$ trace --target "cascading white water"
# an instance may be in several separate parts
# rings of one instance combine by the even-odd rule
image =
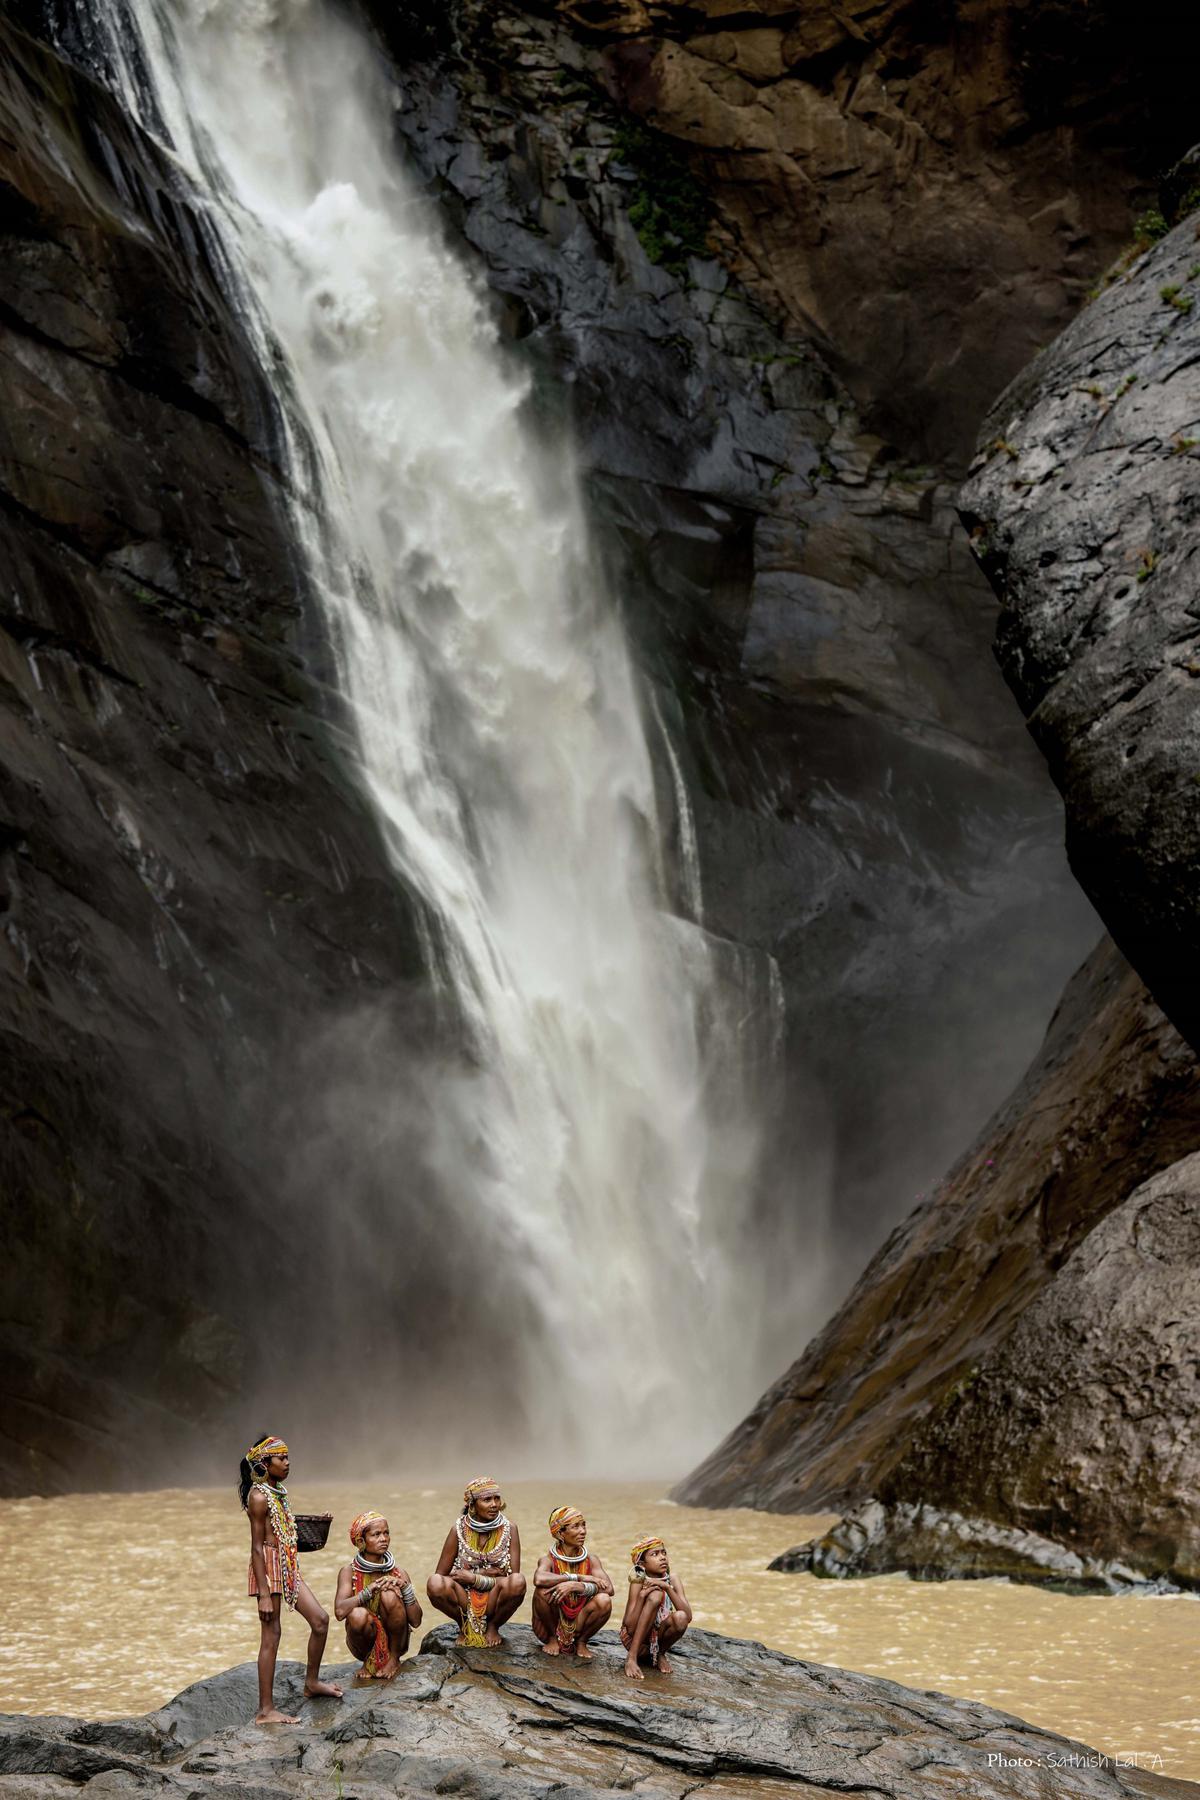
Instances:
[[[368,45],[320,0],[127,0],[109,45],[126,104],[169,141],[199,204],[215,222],[246,325],[268,370],[283,368],[296,530],[330,631],[367,788],[398,869],[426,902],[439,934],[431,972],[453,991],[479,1065],[468,1089],[440,1094],[447,1118],[486,1145],[486,1157],[463,1154],[450,1231],[484,1216],[518,1268],[542,1339],[515,1380],[531,1413],[553,1391],[560,1448],[565,1392],[597,1462],[632,1453],[625,1422],[635,1394],[659,1424],[649,1456],[659,1469],[702,1448],[756,1388],[743,1222],[754,1134],[728,1105],[719,1135],[708,1103],[715,1058],[746,1039],[746,996],[727,991],[711,942],[694,926],[667,916],[653,772],[639,685],[620,626],[592,564],[573,475],[541,448],[523,418],[524,389],[502,357],[477,290],[402,179],[390,147],[389,103]]]

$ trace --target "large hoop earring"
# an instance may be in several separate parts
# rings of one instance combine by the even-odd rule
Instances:
[[[251,1465],[252,1474],[261,1479],[267,1475],[267,1467],[265,1463],[261,1461],[257,1461]]]

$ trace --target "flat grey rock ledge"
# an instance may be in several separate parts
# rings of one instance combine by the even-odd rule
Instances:
[[[259,1728],[247,1723],[255,1704],[254,1666],[248,1663],[196,1684],[146,1718],[97,1723],[62,1717],[0,1717],[0,1800],[46,1800],[55,1795],[160,1795],[166,1800],[226,1795],[245,1800],[377,1800],[397,1794],[463,1794],[482,1800],[535,1800],[633,1792],[678,1800],[701,1791],[712,1797],[777,1796],[798,1785],[806,1797],[855,1795],[877,1800],[1012,1796],[1027,1800],[1120,1800],[1127,1795],[1200,1796],[1199,1787],[1130,1768],[981,1705],[791,1658],[755,1644],[697,1630],[690,1631],[669,1675],[627,1683],[617,1635],[602,1632],[591,1666],[546,1658],[527,1627],[516,1626],[501,1652],[464,1651],[453,1644],[449,1626],[432,1634],[391,1685],[348,1688],[345,1700],[305,1703],[298,1727]],[[298,1710],[302,1670],[285,1663],[276,1682],[278,1703]]]

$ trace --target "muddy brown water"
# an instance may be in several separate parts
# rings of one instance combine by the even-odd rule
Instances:
[[[927,1584],[898,1576],[846,1583],[766,1573],[769,1558],[829,1522],[825,1519],[681,1508],[664,1500],[662,1483],[592,1483],[578,1493],[568,1484],[525,1480],[507,1486],[509,1513],[522,1528],[526,1568],[546,1543],[545,1519],[552,1507],[569,1500],[588,1512],[590,1545],[602,1557],[622,1597],[629,1544],[649,1530],[663,1534],[692,1601],[697,1625],[766,1643],[790,1654],[975,1699],[1172,1776],[1200,1779],[1200,1707],[1196,1678],[1200,1602],[1189,1596],[1098,1598],[1061,1596],[1001,1582]],[[253,1656],[258,1641],[253,1605],[245,1598],[248,1532],[231,1488],[0,1501],[0,1710],[109,1717],[148,1711],[191,1682]],[[306,1481],[297,1476],[290,1489],[297,1510],[330,1510],[335,1516],[328,1548],[301,1558],[306,1579],[330,1606],[338,1567],[350,1555],[345,1526],[367,1503],[388,1512],[396,1555],[422,1586],[462,1497],[453,1487]],[[300,1657],[306,1636],[301,1620],[285,1615],[283,1656]],[[67,1575],[50,1606],[44,1594],[57,1566]],[[336,1624],[331,1633],[331,1660],[346,1659]],[[426,1607],[426,1626],[442,1621]]]

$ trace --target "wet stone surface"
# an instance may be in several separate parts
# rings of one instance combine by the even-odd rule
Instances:
[[[459,1650],[448,1627],[432,1635],[389,1687],[348,1688],[345,1700],[304,1703],[299,1727],[258,1728],[244,1723],[254,1708],[254,1665],[247,1664],[195,1686],[148,1718],[93,1726],[73,1719],[8,1717],[0,1721],[0,1796],[76,1793],[181,1796],[233,1794],[252,1800],[339,1793],[346,1800],[371,1800],[398,1792],[453,1793],[535,1800],[543,1796],[637,1791],[681,1800],[688,1794],[771,1796],[800,1788],[813,1795],[1020,1797],[1060,1796],[1112,1800],[1131,1793],[1195,1794],[1195,1785],[1148,1777],[983,1706],[791,1659],[754,1644],[693,1630],[666,1677],[648,1675],[643,1687],[627,1683],[616,1633],[601,1633],[592,1665],[547,1659],[526,1627],[517,1626],[499,1654]],[[276,1696],[283,1708],[300,1703],[300,1667],[282,1665]]]

